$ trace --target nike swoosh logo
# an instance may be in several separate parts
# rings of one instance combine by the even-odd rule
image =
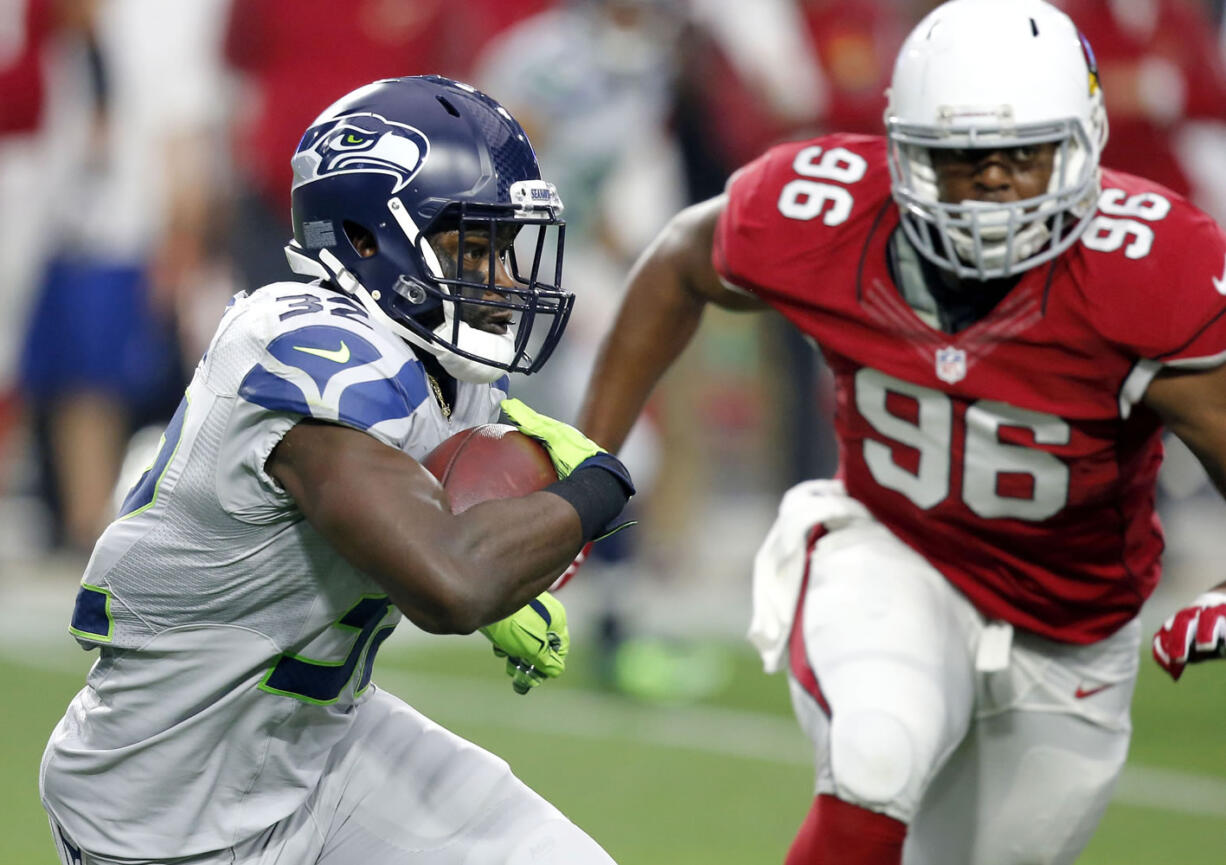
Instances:
[[[350,350],[346,343],[342,340],[338,349],[330,350],[311,347],[294,346],[294,349],[299,351],[326,359],[340,364],[344,364],[348,362],[351,355]]]
[[[1221,278],[1215,277],[1213,279],[1213,283],[1214,287],[1219,294],[1226,295],[1226,269],[1225,267]]]
[[[1083,699],[1100,692],[1108,688],[1112,687],[1112,682],[1095,687],[1086,689],[1080,686],[1076,690],[1074,695],[1076,699]]]

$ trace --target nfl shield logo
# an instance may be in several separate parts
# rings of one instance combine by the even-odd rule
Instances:
[[[951,346],[947,346],[937,350],[935,358],[935,369],[937,377],[943,381],[952,384],[964,379],[967,371],[966,354],[964,350]]]

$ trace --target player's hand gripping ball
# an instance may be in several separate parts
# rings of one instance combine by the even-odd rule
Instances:
[[[506,673],[511,677],[514,690],[519,694],[526,694],[547,678],[555,678],[563,673],[570,643],[565,608],[547,591],[510,616],[480,629],[491,642],[496,656],[506,658]]]
[[[1214,590],[1203,594],[1192,603],[1172,615],[1155,634],[1152,644],[1154,659],[1177,681],[1187,664],[1215,658],[1226,658],[1226,591]]]
[[[523,433],[541,442],[549,453],[559,478],[566,478],[586,460],[606,451],[572,426],[538,413],[518,399],[508,398],[501,401],[502,411]]]
[[[544,488],[558,479],[554,464],[543,446],[536,440],[505,424],[485,424],[458,432],[439,445],[421,461],[445,488],[453,513],[459,513],[483,501],[526,495]],[[495,656],[506,659],[506,669],[516,693],[525,694],[545,679],[556,677],[564,671],[569,645],[569,635],[564,607],[548,593],[544,593],[511,616],[479,629],[493,644]]]

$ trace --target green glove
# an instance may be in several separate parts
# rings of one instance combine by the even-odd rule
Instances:
[[[625,466],[615,457],[572,426],[540,414],[517,399],[509,398],[501,401],[502,411],[521,432],[541,442],[549,454],[560,481],[574,484],[583,474],[570,478],[573,473],[584,468],[600,468],[617,482],[597,481],[567,488],[565,484],[551,485],[548,489],[566,499],[580,516],[585,541],[603,538],[635,523],[631,521],[616,525],[611,525],[635,491],[634,484]],[[592,481],[594,476],[588,475],[587,480]]]
[[[509,420],[525,434],[538,440],[544,445],[550,456],[560,479],[568,477],[584,460],[606,451],[572,426],[540,414],[516,398],[508,398],[501,401],[501,408]]]
[[[548,592],[544,592],[535,599],[510,616],[479,629],[492,642],[495,656],[506,658],[506,673],[511,677],[514,690],[519,694],[526,694],[546,678],[555,678],[563,673],[570,642],[565,607]]]

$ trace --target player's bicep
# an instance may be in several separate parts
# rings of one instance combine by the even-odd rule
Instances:
[[[1226,495],[1226,364],[1207,369],[1199,370],[1164,368],[1151,382],[1144,396],[1144,403],[1161,417],[1169,430],[1176,435],[1196,454],[1220,490]]]
[[[378,552],[394,537],[401,551],[413,555],[413,537],[429,538],[437,534],[451,515],[443,488],[417,461],[366,433],[337,424],[304,419],[288,431],[270,455],[265,468],[293,500],[308,521],[348,562],[377,578],[385,569]]]
[[[721,195],[687,208],[674,217],[659,242],[659,252],[680,277],[681,285],[691,294],[703,301],[731,310],[756,310],[765,308],[765,304],[749,292],[723,280],[715,268],[712,258],[717,224],[727,205],[727,195]]]

